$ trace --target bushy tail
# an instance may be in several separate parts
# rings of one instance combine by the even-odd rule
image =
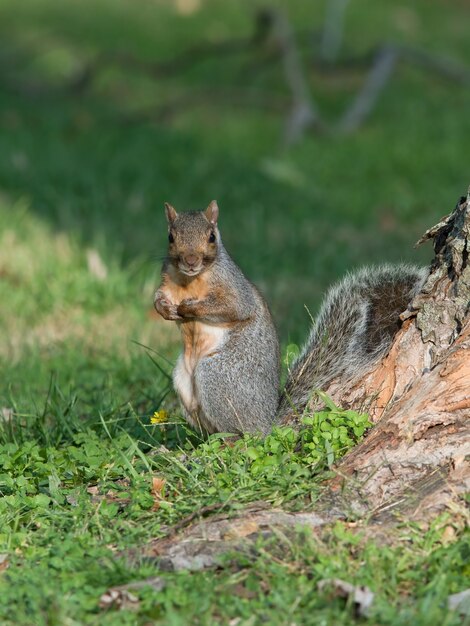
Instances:
[[[301,354],[291,367],[286,385],[279,404],[278,419],[282,420],[293,414],[302,414],[314,390],[321,389],[335,379],[347,384],[363,373],[386,354],[400,325],[399,315],[406,309],[408,304],[420,290],[427,276],[428,270],[404,264],[365,268],[348,275],[328,291]]]

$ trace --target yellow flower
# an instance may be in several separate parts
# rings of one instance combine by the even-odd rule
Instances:
[[[154,412],[153,416],[150,417],[150,420],[151,424],[161,424],[167,421],[168,419],[168,413],[166,410],[162,409],[162,410]]]

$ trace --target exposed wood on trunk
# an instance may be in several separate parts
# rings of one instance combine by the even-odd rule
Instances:
[[[429,515],[431,511],[440,509],[470,487],[470,466],[466,458],[470,453],[470,266],[468,262],[470,247],[470,196],[461,200],[453,213],[428,232],[420,242],[433,238],[436,254],[429,277],[422,290],[402,317],[406,320],[387,357],[372,371],[344,391],[333,384],[326,390],[340,406],[366,407],[376,425],[364,442],[349,453],[338,467],[339,477],[332,485],[333,490],[343,484],[345,477],[354,478],[356,496],[349,490],[346,498],[355,510],[379,513],[387,511],[387,518],[395,511],[414,517]]]

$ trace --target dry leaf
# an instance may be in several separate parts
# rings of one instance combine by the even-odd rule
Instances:
[[[4,571],[5,570],[9,567],[9,559],[8,554],[0,554],[0,572]]]
[[[441,542],[445,545],[446,545],[455,541],[457,536],[456,531],[453,526],[449,525],[445,527],[445,528],[441,538]]]
[[[248,589],[244,584],[240,582],[232,586],[228,590],[230,595],[234,595],[244,599],[249,600],[256,598],[259,595],[253,590]]]
[[[161,591],[166,585],[165,581],[159,577],[151,577],[141,581],[137,581],[122,585],[110,588],[100,597],[99,606],[104,609],[117,608],[120,610],[137,610],[139,607],[139,599],[129,590],[137,590],[146,587],[151,587],[157,591]]]
[[[74,507],[78,506],[79,490],[75,489],[68,494],[66,495],[66,499],[67,503]]]
[[[154,498],[154,504],[152,508],[154,511],[159,509],[163,491],[166,481],[165,479],[153,475],[152,480],[151,493]]]
[[[99,280],[104,281],[108,275],[108,271],[106,266],[97,251],[93,249],[87,249],[87,260],[88,268],[89,272]]]
[[[138,610],[139,606],[139,599],[126,589],[116,588],[110,589],[101,596],[99,603],[99,607],[104,609],[113,608],[117,608],[120,610]]]
[[[460,614],[470,616],[470,589],[467,589],[459,593],[453,594],[448,597],[448,609],[457,611]]]
[[[104,500],[109,503],[115,503],[121,506],[127,505],[130,501],[130,497],[121,497],[120,492],[109,489],[105,494],[99,493],[99,487],[96,485],[87,487],[87,491],[91,496],[91,501],[94,503],[98,503]],[[129,481],[124,479],[124,480],[115,481],[117,482],[115,483],[126,487],[130,484]]]
[[[340,579],[326,579],[319,582],[317,586],[320,591],[326,588],[332,590],[334,596],[347,599],[350,597],[353,599],[358,616],[365,617],[369,614],[374,598],[374,594],[367,586],[356,586]]]
[[[0,421],[7,422],[11,422],[14,413],[12,408],[6,407],[2,407],[0,410]]]

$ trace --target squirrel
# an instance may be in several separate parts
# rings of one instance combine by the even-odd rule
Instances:
[[[180,328],[184,346],[173,373],[174,385],[189,423],[209,433],[218,432],[236,433],[251,432],[267,434],[276,423],[286,423],[294,415],[302,414],[315,390],[324,387],[335,378],[347,385],[385,356],[401,323],[400,315],[424,284],[429,270],[405,264],[364,268],[348,275],[328,291],[300,355],[290,368],[283,392],[279,396],[280,362],[278,336],[267,304],[257,289],[243,274],[224,248],[217,225],[219,208],[213,200],[205,211],[178,213],[171,205],[165,204],[168,227],[169,249],[162,270],[162,282],[155,295],[154,306],[164,319],[176,321]]]
[[[280,361],[278,337],[268,306],[258,289],[246,278],[224,248],[217,225],[219,210],[216,201],[212,201],[205,211],[178,213],[170,204],[165,204],[168,227],[168,253],[162,268],[162,282],[155,295],[154,305],[158,313],[166,320],[174,320],[179,326],[183,342],[183,350],[174,368],[173,381],[187,420],[193,426],[209,433],[220,432],[232,433],[255,432],[266,434],[271,430],[279,399]]]

